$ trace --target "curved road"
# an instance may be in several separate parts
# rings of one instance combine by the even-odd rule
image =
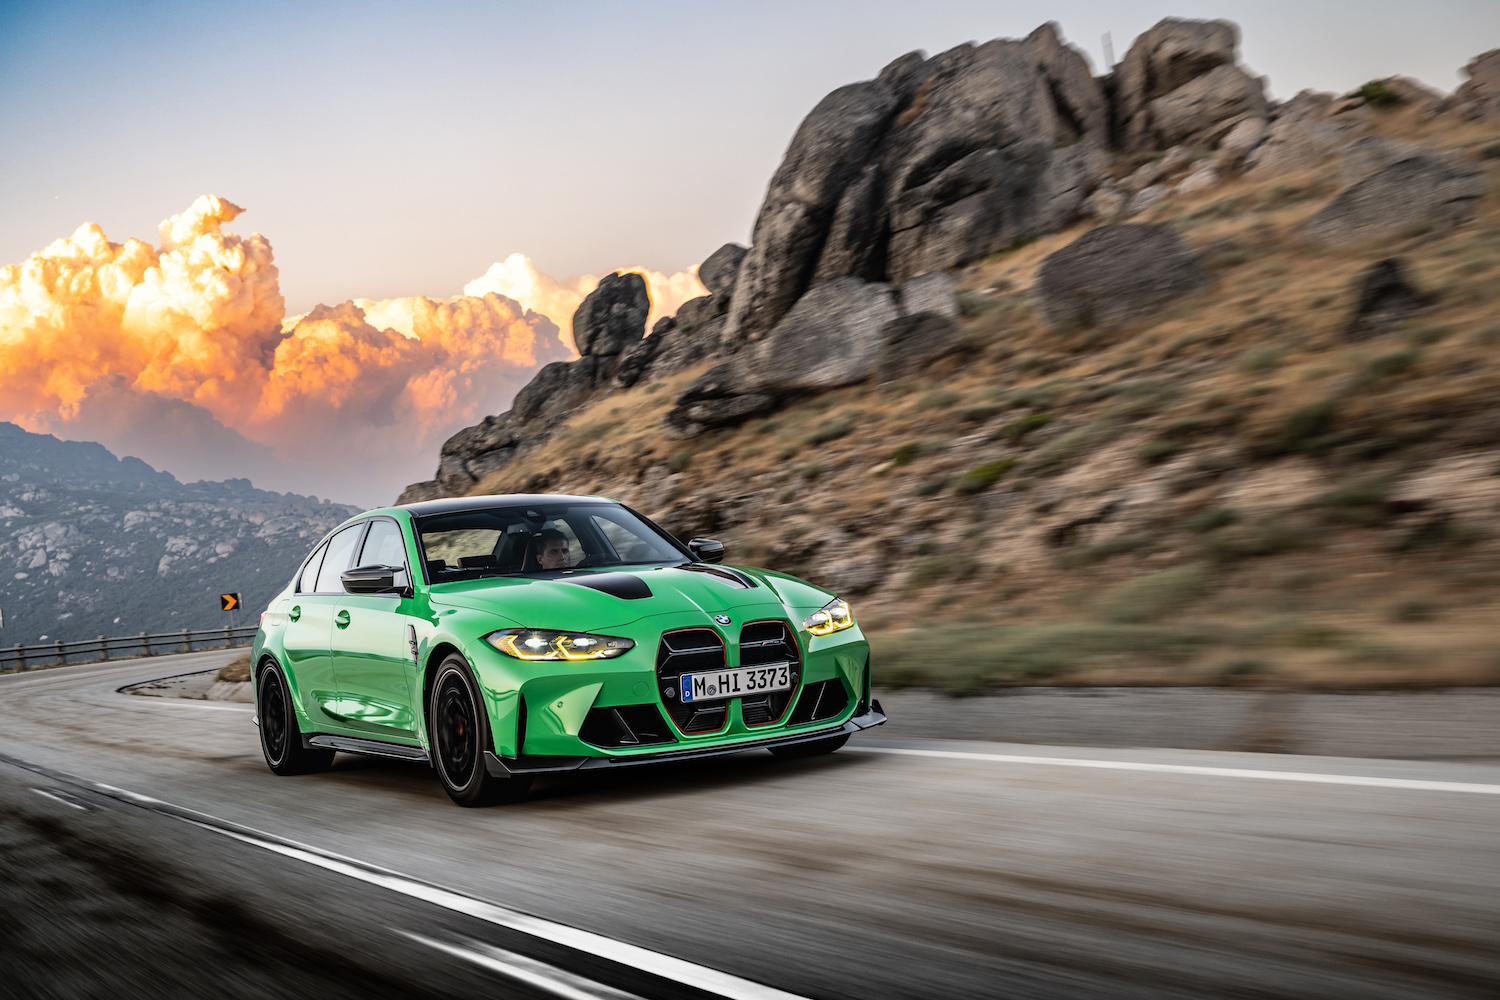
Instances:
[[[58,855],[46,864],[77,865],[159,916],[163,936],[181,919],[221,937],[213,946],[266,980],[246,995],[292,995],[312,981],[323,995],[828,998],[913,997],[1491,997],[1500,991],[1500,766],[1158,750],[1115,750],[880,739],[879,729],[825,759],[786,762],[758,752],[693,764],[550,780],[522,803],[468,811],[451,804],[426,766],[342,756],[326,774],[278,779],[262,763],[250,707],[122,695],[121,685],[221,665],[222,651],[0,676],[0,814],[34,835],[4,842],[7,857]],[[141,988],[127,956],[80,972],[22,967],[60,996],[99,980]],[[48,932],[91,945],[90,915],[56,926],[38,920],[14,953],[45,954]],[[0,915],[0,940],[28,929]],[[152,974],[170,982],[170,960]],[[118,874],[135,870],[144,890]]]

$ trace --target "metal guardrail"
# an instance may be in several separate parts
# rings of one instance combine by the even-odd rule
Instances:
[[[171,653],[182,653],[214,648],[229,648],[250,644],[259,626],[244,626],[192,631],[185,629],[175,633],[150,634],[142,632],[135,636],[109,638],[100,636],[93,640],[23,645],[19,643],[9,647],[0,646],[0,674],[77,663],[86,663]]]

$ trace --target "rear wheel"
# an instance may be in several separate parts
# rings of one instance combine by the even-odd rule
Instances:
[[[849,740],[849,734],[841,733],[830,738],[785,746],[769,748],[773,755],[784,758],[802,758],[831,753],[841,748]]]
[[[434,680],[429,710],[429,735],[434,765],[448,795],[461,806],[478,806],[519,799],[529,790],[530,778],[497,777],[489,774],[483,754],[492,744],[477,685],[464,658],[454,653],[443,661]]]
[[[329,749],[304,747],[285,677],[279,666],[273,663],[262,671],[258,685],[258,709],[260,740],[267,764],[274,773],[284,776],[309,773],[324,770],[331,765],[336,751]]]

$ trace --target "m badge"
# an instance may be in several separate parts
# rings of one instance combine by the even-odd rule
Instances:
[[[240,593],[220,594],[221,606],[221,611],[232,611],[237,609],[240,604]]]
[[[727,626],[732,623],[730,616],[723,614],[716,614],[714,617],[714,621],[720,625]]]

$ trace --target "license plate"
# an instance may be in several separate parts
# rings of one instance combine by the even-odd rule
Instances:
[[[792,663],[778,663],[763,666],[681,675],[679,679],[682,701],[687,703],[737,697],[786,690],[792,687]]]

